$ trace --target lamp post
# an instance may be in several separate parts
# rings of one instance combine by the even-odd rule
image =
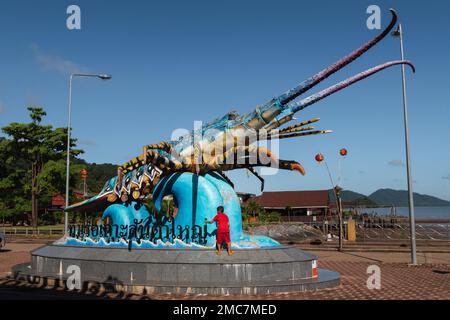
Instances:
[[[315,160],[319,163],[324,161],[335,197],[336,203],[336,209],[338,217],[339,229],[339,245],[338,250],[343,252],[343,210],[342,203],[341,194],[343,190],[338,184],[334,185],[333,179],[327,163],[324,157],[320,152],[315,156]],[[340,150],[340,156],[346,156],[348,151],[344,148]]]
[[[416,244],[415,226],[414,207],[413,193],[410,161],[409,140],[408,115],[407,104],[406,88],[406,84],[405,69],[403,64],[402,67],[402,82],[403,100],[404,122],[405,139],[406,153],[406,165],[407,173],[408,195],[409,213],[410,227],[411,249],[411,265],[417,265]],[[404,60],[403,33],[402,25],[400,23],[396,30],[392,32],[392,37],[399,37],[400,41],[400,47],[401,59]]]
[[[72,83],[74,77],[93,77],[98,78],[102,80],[109,80],[112,78],[111,75],[105,74],[92,74],[78,73],[74,73],[70,75],[69,86],[69,93],[68,116],[67,139],[67,149],[66,172],[66,196],[65,201],[64,232],[64,236],[68,236],[68,213],[66,209],[69,205],[69,188],[70,166],[70,150],[71,128],[71,116],[72,94]]]
[[[342,200],[341,196],[342,188],[337,185],[334,188],[334,192],[335,194],[337,207],[339,223],[339,246],[338,250],[342,252],[343,250],[343,213]]]
[[[83,198],[84,200],[87,199],[87,183],[88,171],[86,169],[82,169],[80,172],[80,178],[82,179],[83,183]]]

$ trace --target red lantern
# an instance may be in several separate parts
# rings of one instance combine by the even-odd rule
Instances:
[[[315,160],[320,163],[320,162],[324,160],[324,156],[320,153],[319,153],[315,156]]]
[[[88,175],[88,171],[86,169],[82,169],[81,171],[80,169],[80,175],[82,179],[86,179]]]
[[[339,150],[339,152],[341,156],[346,156],[348,152],[347,149],[343,148]]]

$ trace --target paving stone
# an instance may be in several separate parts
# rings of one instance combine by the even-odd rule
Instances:
[[[345,261],[322,258],[319,262],[319,267],[337,271],[341,276],[341,284],[335,288],[307,292],[281,293],[266,294],[263,287],[256,294],[227,294],[218,290],[216,295],[206,295],[200,290],[191,294],[172,294],[156,293],[160,290],[150,287],[146,288],[147,295],[130,295],[126,296],[118,293],[101,295],[101,298],[118,299],[177,299],[268,299],[335,300],[339,299],[350,300],[358,299],[371,300],[385,300],[398,299],[402,300],[417,299],[450,300],[450,264],[435,263],[409,267],[406,263]],[[30,261],[30,255],[26,252],[3,252],[0,258],[0,268],[11,267],[11,265]],[[381,290],[369,290],[366,285],[367,277],[367,267],[376,263],[381,269]],[[60,296],[65,298],[76,299],[87,296],[83,294],[76,295],[49,289],[36,291],[35,295],[48,296],[54,298]],[[4,292],[6,295],[17,286],[23,285],[32,287],[34,285],[4,278],[0,280],[0,293]],[[147,269],[147,275],[159,275],[161,272],[156,265],[151,270]],[[346,256],[348,261],[354,256]],[[27,291],[24,295],[32,295]],[[92,299],[96,296],[87,295]],[[330,253],[325,255],[331,257]],[[250,267],[246,266],[246,271]]]

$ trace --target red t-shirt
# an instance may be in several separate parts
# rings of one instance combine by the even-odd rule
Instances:
[[[218,213],[213,219],[213,221],[217,222],[217,232],[220,233],[225,233],[229,232],[229,220],[228,216],[224,213]]]

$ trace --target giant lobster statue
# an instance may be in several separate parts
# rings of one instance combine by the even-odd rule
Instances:
[[[232,240],[237,241],[243,237],[240,206],[230,180],[225,176],[224,171],[245,168],[261,180],[263,189],[264,181],[253,168],[260,166],[274,166],[281,169],[297,171],[304,176],[305,169],[296,161],[278,159],[268,148],[259,146],[257,141],[290,138],[332,132],[328,130],[316,130],[310,125],[320,119],[308,120],[281,128],[285,124],[294,119],[294,114],[328,96],[382,70],[395,65],[406,64],[415,69],[410,61],[391,61],[374,67],[300,100],[294,100],[359,57],[385,37],[396,24],[398,14],[391,8],[392,19],[387,28],[374,38],[340,60],[302,82],[292,89],[255,108],[252,112],[242,115],[232,112],[201,127],[178,139],[145,146],[142,154],[119,167],[117,176],[109,180],[99,194],[91,199],[68,207],[67,211],[75,210],[79,211],[100,210],[107,208],[102,217],[111,217],[115,222],[129,223],[138,218],[148,218],[148,212],[141,207],[143,200],[151,196],[157,209],[161,210],[162,197],[172,193],[178,212],[176,219],[178,225],[190,225],[201,224],[204,218],[211,218],[217,205],[224,205],[232,226]]]

